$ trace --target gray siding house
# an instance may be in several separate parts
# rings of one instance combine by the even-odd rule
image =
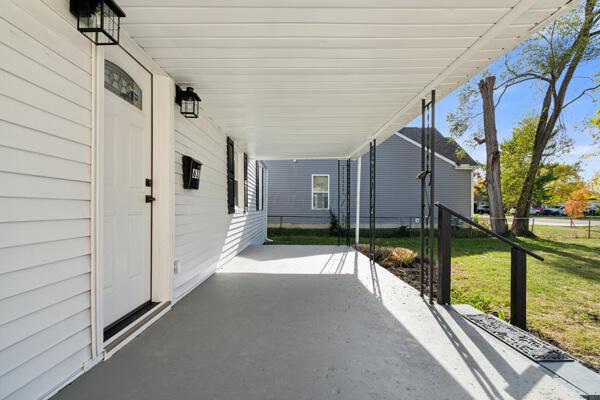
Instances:
[[[328,223],[330,212],[338,214],[338,160],[277,160],[265,162],[269,170],[268,193],[268,208],[269,224],[274,225],[298,224],[311,225]],[[420,171],[420,156],[421,128],[408,127],[401,130],[377,147],[377,164],[376,209],[378,226],[418,224],[420,182],[415,178]],[[473,172],[479,165],[459,145],[436,130],[436,199],[464,215],[471,216],[473,212]],[[369,192],[369,155],[365,154],[361,161],[361,189],[360,210],[361,224],[368,224]],[[357,161],[351,160],[351,222],[355,224]],[[345,212],[344,198],[346,191],[341,181],[341,215]]]

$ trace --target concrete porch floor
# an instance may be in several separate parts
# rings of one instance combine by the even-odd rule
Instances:
[[[366,257],[345,247],[323,246],[256,246],[247,249],[176,305],[170,312],[106,362],[102,363],[57,394],[53,399],[251,399],[255,400],[326,399],[582,399],[579,395],[546,370],[469,323],[456,313],[443,307],[427,305],[414,289],[380,267],[372,268]]]

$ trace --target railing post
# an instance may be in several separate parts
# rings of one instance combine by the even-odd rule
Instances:
[[[351,204],[350,206],[351,198],[351,161],[352,160],[348,159],[346,165],[346,244],[349,248],[350,244],[350,235],[351,223],[350,219],[351,211]]]
[[[511,324],[522,329],[526,329],[526,253],[517,248],[513,247],[511,249],[511,315],[510,320]]]
[[[280,216],[280,229],[282,229],[282,226],[283,216]]]
[[[451,276],[451,214],[440,208],[438,208],[438,277],[437,300],[438,304],[450,304]]]

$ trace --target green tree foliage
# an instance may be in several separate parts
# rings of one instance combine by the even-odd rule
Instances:
[[[599,128],[600,128],[600,110],[599,108],[596,112],[596,117],[592,118],[590,121],[591,124]]]
[[[563,203],[572,191],[584,185],[579,175],[579,166],[555,162],[572,148],[572,141],[560,130],[556,130],[547,146],[534,186],[531,198],[534,205],[549,203],[554,204]],[[517,205],[525,177],[524,171],[530,163],[538,121],[538,117],[529,117],[524,119],[514,128],[512,137],[501,144],[501,157],[503,200],[505,206],[509,207]]]
[[[592,177],[590,181],[590,188],[595,199],[596,198],[600,198],[600,171],[595,173]]]
[[[550,178],[548,183],[545,184],[544,189],[544,193],[546,197],[546,203],[554,205],[559,204],[564,204],[568,199],[571,193],[584,188],[585,184],[579,173],[580,169],[578,164],[573,165],[561,163],[554,163],[541,168],[544,170],[543,174],[547,174]]]
[[[591,118],[589,122],[593,130],[592,135],[593,141],[594,146],[595,144],[595,148],[587,157],[595,157],[600,156],[600,109],[598,109],[595,114],[595,117]]]
[[[488,196],[487,189],[485,185],[485,179],[481,172],[474,172],[474,180],[473,185],[474,195],[475,201],[482,202],[488,202]]]

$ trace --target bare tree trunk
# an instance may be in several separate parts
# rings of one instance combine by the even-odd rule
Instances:
[[[486,148],[486,176],[485,183],[488,193],[491,224],[492,231],[503,236],[507,233],[507,224],[504,212],[502,197],[501,184],[500,157],[495,119],[495,107],[493,95],[496,80],[495,76],[490,76],[483,79],[479,82],[479,87],[482,98],[483,108],[484,128]]]

